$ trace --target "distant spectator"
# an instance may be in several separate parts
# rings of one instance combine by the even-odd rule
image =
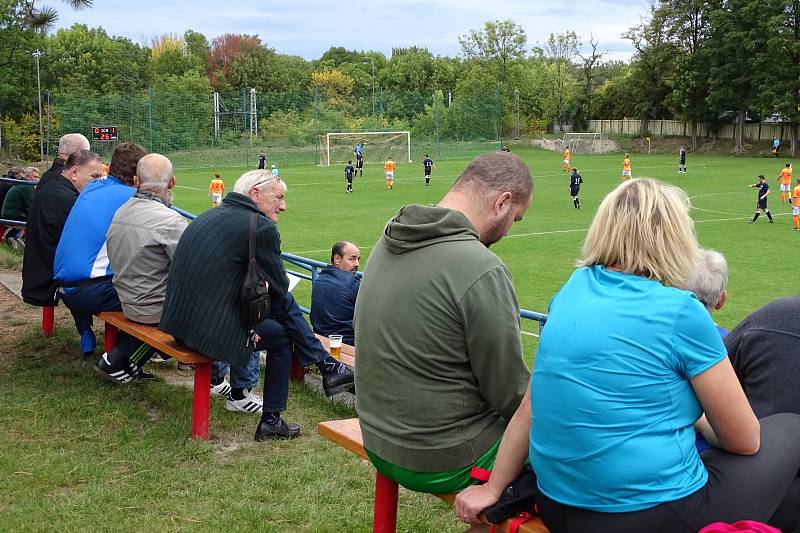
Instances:
[[[800,328],[800,296],[791,296],[772,301],[749,315],[731,331],[724,341],[730,360],[754,411],[759,418],[783,412],[800,413]]]
[[[13,167],[9,169],[4,177],[10,179],[16,179],[20,180],[25,179],[24,171],[19,167]],[[0,208],[2,208],[3,203],[7,194],[11,189],[14,185],[13,183],[2,181],[4,182],[0,182]]]
[[[71,311],[78,332],[81,336],[81,350],[85,357],[91,355],[96,344],[92,326],[92,315],[98,312],[120,310],[119,300],[112,283],[112,273],[107,251],[106,234],[117,209],[135,193],[133,182],[138,162],[146,153],[142,147],[134,143],[119,143],[113,152],[108,176],[104,179],[91,181],[81,192],[68,216],[54,256],[53,277],[59,285],[59,296]],[[135,377],[148,377],[135,369],[115,382],[123,383]],[[120,333],[118,342],[125,342],[126,334]]]
[[[15,184],[8,192],[2,204],[2,209],[0,214],[0,218],[26,222],[34,196],[34,187],[30,185]],[[24,249],[25,242],[22,237],[23,233],[23,228],[11,228],[4,236],[7,241],[16,249]],[[29,167],[24,169],[22,179],[33,181],[39,180],[39,170],[35,167]]]
[[[231,398],[237,401],[251,399],[255,410],[263,412],[254,440],[296,438],[299,434],[299,425],[285,422],[280,415],[286,408],[291,348],[270,352],[265,346],[276,339],[276,320],[287,333],[286,344],[294,342],[296,355],[303,366],[316,365],[323,377],[323,387],[328,396],[353,388],[353,374],[347,367],[330,357],[313,334],[288,289],[288,279],[280,253],[280,237],[276,226],[280,213],[286,209],[285,197],[287,188],[284,182],[267,170],[255,170],[243,174],[218,209],[209,209],[196,218],[183,233],[173,256],[161,321],[159,327],[187,347],[205,354],[222,363],[243,367],[249,365],[254,350],[268,350],[263,401],[249,390],[232,389]],[[266,320],[250,331],[242,318],[239,298],[248,257],[250,225],[256,213],[256,240],[255,259],[269,288],[272,320]]]
[[[342,335],[344,343],[354,345],[353,317],[356,299],[360,285],[361,278],[357,275],[360,259],[360,251],[355,244],[345,241],[340,241],[334,244],[331,254],[331,263],[319,272],[312,286],[312,296],[310,318],[315,333],[325,336],[335,334]]]
[[[83,135],[79,133],[69,133],[64,135],[59,139],[58,148],[58,153],[52,165],[41,177],[37,190],[41,190],[44,185],[54,178],[62,174],[65,162],[71,154],[77,151],[90,149],[90,144],[87,138]],[[101,175],[105,175],[104,171]]]
[[[28,217],[27,232],[27,242],[23,263],[23,279],[22,294],[24,302],[37,306],[52,306],[57,304],[57,285],[53,278],[53,267],[56,248],[61,237],[66,220],[81,190],[85,188],[91,180],[102,177],[102,162],[98,155],[88,150],[78,150],[67,158],[61,174],[52,179],[44,186],[38,186]]]
[[[725,257],[720,253],[713,250],[700,250],[697,269],[693,276],[688,279],[685,289],[694,293],[710,314],[724,306],[727,300],[728,267]],[[714,323],[723,338],[728,334],[728,330]]]

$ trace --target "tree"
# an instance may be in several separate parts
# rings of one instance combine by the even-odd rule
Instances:
[[[477,61],[487,65],[491,65],[494,70],[501,85],[505,86],[510,66],[513,61],[524,59],[527,40],[526,32],[523,28],[511,20],[486,21],[483,31],[472,30],[466,35],[458,37],[464,59]]]
[[[577,54],[579,43],[577,36],[572,30],[562,34],[550,34],[544,48],[535,47],[533,53],[546,63],[543,73],[547,80],[547,91],[550,96],[550,114],[554,124],[562,124],[565,119],[565,112],[567,105],[576,95],[576,85],[577,81],[573,73],[573,61]]]
[[[608,52],[598,52],[599,41],[590,34],[589,43],[591,51],[588,55],[577,54],[580,59],[580,69],[582,76],[582,91],[580,95],[580,111],[581,117],[584,121],[589,118],[592,105],[592,99],[598,85],[597,70],[601,62],[603,57]]]
[[[274,49],[262,44],[260,38],[256,36],[235,34],[224,34],[212,40],[207,60],[207,72],[213,88],[219,90],[252,86],[258,70],[268,57],[274,54]],[[235,70],[236,75],[234,80],[232,73],[236,62],[241,63]]]
[[[325,69],[321,71],[316,71],[311,74],[311,80],[312,84],[319,92],[325,100],[329,107],[333,109],[342,109],[346,104],[348,98],[352,91],[354,82],[352,78],[335,69]]]

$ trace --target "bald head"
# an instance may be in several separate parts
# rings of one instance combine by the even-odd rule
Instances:
[[[151,192],[167,199],[166,195],[175,183],[172,164],[168,158],[160,154],[153,154],[144,155],[137,163],[136,174],[134,178],[134,183],[140,191],[144,191]]]
[[[74,153],[80,150],[90,150],[90,144],[87,138],[83,135],[79,133],[68,133],[59,138],[58,149],[59,157],[65,160]]]

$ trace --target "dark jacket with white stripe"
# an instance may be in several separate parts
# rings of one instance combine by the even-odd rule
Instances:
[[[239,297],[248,260],[248,239],[251,214],[258,211],[255,204],[245,195],[232,192],[227,195],[219,208],[207,210],[188,225],[177,245],[168,276],[165,301],[159,328],[175,337],[194,350],[231,365],[246,365],[253,351],[252,345],[248,346],[248,332],[240,316]],[[280,238],[276,225],[268,218],[259,212],[256,245],[256,259],[264,277],[269,283],[270,298],[276,299],[285,295],[288,289],[288,281],[280,254]]]

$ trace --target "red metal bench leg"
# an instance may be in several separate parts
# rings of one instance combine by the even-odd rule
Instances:
[[[42,307],[42,332],[45,337],[49,337],[53,336],[54,332],[54,306],[48,307]]]
[[[211,363],[198,363],[194,365],[194,392],[191,437],[208,440],[210,401]]]
[[[109,354],[116,344],[118,332],[118,328],[108,323],[105,323],[104,338],[104,351]]]
[[[291,362],[290,373],[290,380],[296,381],[303,382],[305,378],[305,368],[300,365],[293,351]]]
[[[383,475],[379,472],[376,472],[376,478],[373,521],[373,533],[395,533],[396,529],[398,496],[398,484]]]

